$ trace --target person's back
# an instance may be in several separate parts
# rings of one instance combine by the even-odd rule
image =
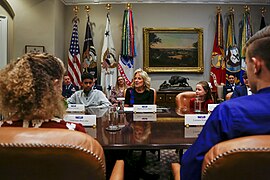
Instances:
[[[220,142],[231,139],[244,136],[253,135],[270,134],[270,110],[269,112],[270,105],[269,101],[270,95],[270,56],[269,52],[270,46],[270,26],[267,27],[256,33],[247,43],[245,47],[246,53],[247,74],[251,90],[254,94],[251,96],[244,96],[234,99],[225,102],[216,107],[207,120],[201,133],[195,142],[184,154],[181,163],[181,179],[191,179],[193,180],[200,179],[201,175],[202,162],[205,155],[211,147]]]
[[[28,53],[7,65],[5,68],[0,71],[0,109],[5,118],[3,121],[0,121],[0,127],[22,127],[61,128],[85,132],[85,129],[80,124],[65,122],[62,118],[65,111],[64,102],[61,93],[61,89],[64,71],[64,65],[62,61],[52,55],[44,53]]]

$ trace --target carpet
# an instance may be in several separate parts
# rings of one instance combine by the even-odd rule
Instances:
[[[146,156],[145,161],[143,167],[142,167],[144,171],[150,174],[158,174],[159,176],[160,177],[155,179],[166,180],[167,180],[172,178],[171,171],[171,163],[174,162],[179,162],[179,157],[177,152],[175,151],[177,150],[170,149],[166,149],[164,150],[160,150],[160,160],[158,160],[158,151],[154,152],[146,151]],[[132,156],[133,161],[137,161],[141,156],[141,151],[134,151]],[[148,179],[146,178],[140,178],[139,180]]]

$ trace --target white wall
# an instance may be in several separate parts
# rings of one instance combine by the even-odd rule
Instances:
[[[138,4],[132,4],[132,9],[134,14],[136,45],[138,54],[135,61],[135,68],[143,67],[143,34],[142,30],[144,27],[167,28],[175,28],[198,27],[203,28],[204,38],[203,46],[204,52],[203,57],[205,70],[203,74],[187,73],[151,73],[150,76],[152,79],[152,86],[157,89],[162,82],[169,79],[173,75],[180,75],[189,78],[190,85],[194,88],[196,83],[201,80],[209,80],[210,64],[211,54],[213,43],[215,28],[216,5],[210,4],[164,4]],[[14,49],[12,53],[12,57],[21,56],[24,52],[24,46],[28,44],[31,45],[44,45],[47,51],[63,59],[66,64],[67,60],[67,53],[69,46],[72,28],[72,18],[75,16],[72,10],[73,6],[65,6],[58,0],[8,0],[15,13],[14,24]],[[106,21],[106,15],[107,11],[104,4],[91,5],[90,18],[92,24],[93,38],[99,61],[102,47],[104,30]],[[117,54],[120,54],[121,44],[121,33],[123,13],[127,4],[112,4],[111,15],[111,24],[112,34]],[[235,5],[221,4],[223,18],[228,11],[229,7],[235,8],[235,18],[236,34],[238,39],[239,24],[244,10],[243,5]],[[86,13],[83,6],[79,6],[79,11],[78,15],[80,19],[79,30],[79,40],[82,52],[86,21]],[[260,6],[250,5],[252,23],[255,33],[259,28],[261,13]],[[267,25],[270,19],[270,6],[264,6],[267,10],[265,18]]]
[[[133,4],[132,8],[134,15],[136,45],[138,54],[135,61],[135,68],[143,67],[143,34],[142,30],[144,27],[165,28],[175,28],[198,27],[203,28],[204,38],[203,46],[204,52],[203,56],[204,62],[204,74],[184,73],[151,73],[150,76],[152,80],[152,86],[157,89],[159,88],[160,84],[167,80],[173,75],[180,75],[185,77],[189,77],[189,84],[194,88],[197,82],[201,80],[209,80],[211,52],[213,47],[213,43],[215,28],[216,5],[188,4]],[[103,40],[103,36],[106,19],[106,12],[105,5],[91,5],[91,9],[90,13],[91,17],[91,22],[96,25],[92,27],[95,48],[100,59]],[[110,12],[111,16],[112,30],[112,34],[117,53],[120,54],[121,44],[121,33],[123,13],[126,7],[126,4],[113,4]],[[221,5],[224,24],[225,27],[225,16],[228,11],[229,7],[233,7],[235,10],[235,22],[237,39],[238,39],[239,23],[241,21],[244,10],[243,5]],[[66,52],[68,49],[72,27],[71,21],[74,15],[72,10],[73,6],[68,6],[65,11],[66,15],[65,32],[66,41],[65,46]],[[86,13],[83,6],[79,6],[79,13],[78,15],[80,19],[79,30],[79,40],[82,50],[85,30],[86,17]],[[251,12],[252,23],[255,33],[259,28],[261,13],[260,6],[250,6]],[[266,21],[269,20],[270,16],[266,13]],[[270,7],[267,5],[268,12]]]

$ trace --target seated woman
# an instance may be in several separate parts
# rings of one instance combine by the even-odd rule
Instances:
[[[134,73],[132,85],[132,87],[131,87],[126,90],[125,97],[125,106],[129,106],[131,107],[135,104],[155,104],[155,91],[152,89],[150,89],[150,78],[146,72],[141,69],[137,69]]]
[[[112,91],[111,89],[111,94],[109,98],[109,99],[112,104],[116,104],[116,106],[118,102],[117,98],[121,97],[124,98],[124,93],[127,88],[127,87],[124,77],[120,76],[119,77],[118,75],[117,80],[115,87],[113,87]]]
[[[196,98],[190,99],[190,111],[191,113],[194,112],[195,109],[194,104],[197,97],[198,99],[199,98],[201,102],[201,112],[206,113],[207,113],[208,105],[209,104],[213,104],[214,101],[213,100],[211,92],[211,89],[207,81],[200,81],[196,86]]]
[[[0,71],[0,107],[2,115],[4,115],[4,120],[0,121],[0,127],[19,127],[52,128],[60,128],[73,130],[77,130],[82,132],[86,132],[82,125],[73,123],[66,122],[59,118],[62,118],[65,111],[63,98],[61,93],[62,81],[65,70],[63,62],[59,59],[51,55],[43,53],[29,53],[24,55],[16,61],[13,61]]]

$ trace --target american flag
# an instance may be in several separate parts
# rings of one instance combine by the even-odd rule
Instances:
[[[73,24],[73,29],[71,38],[69,51],[68,54],[68,74],[71,79],[71,81],[74,85],[79,86],[80,86],[81,82],[81,70],[80,55],[80,51],[78,39],[78,30],[77,19],[74,19]]]

